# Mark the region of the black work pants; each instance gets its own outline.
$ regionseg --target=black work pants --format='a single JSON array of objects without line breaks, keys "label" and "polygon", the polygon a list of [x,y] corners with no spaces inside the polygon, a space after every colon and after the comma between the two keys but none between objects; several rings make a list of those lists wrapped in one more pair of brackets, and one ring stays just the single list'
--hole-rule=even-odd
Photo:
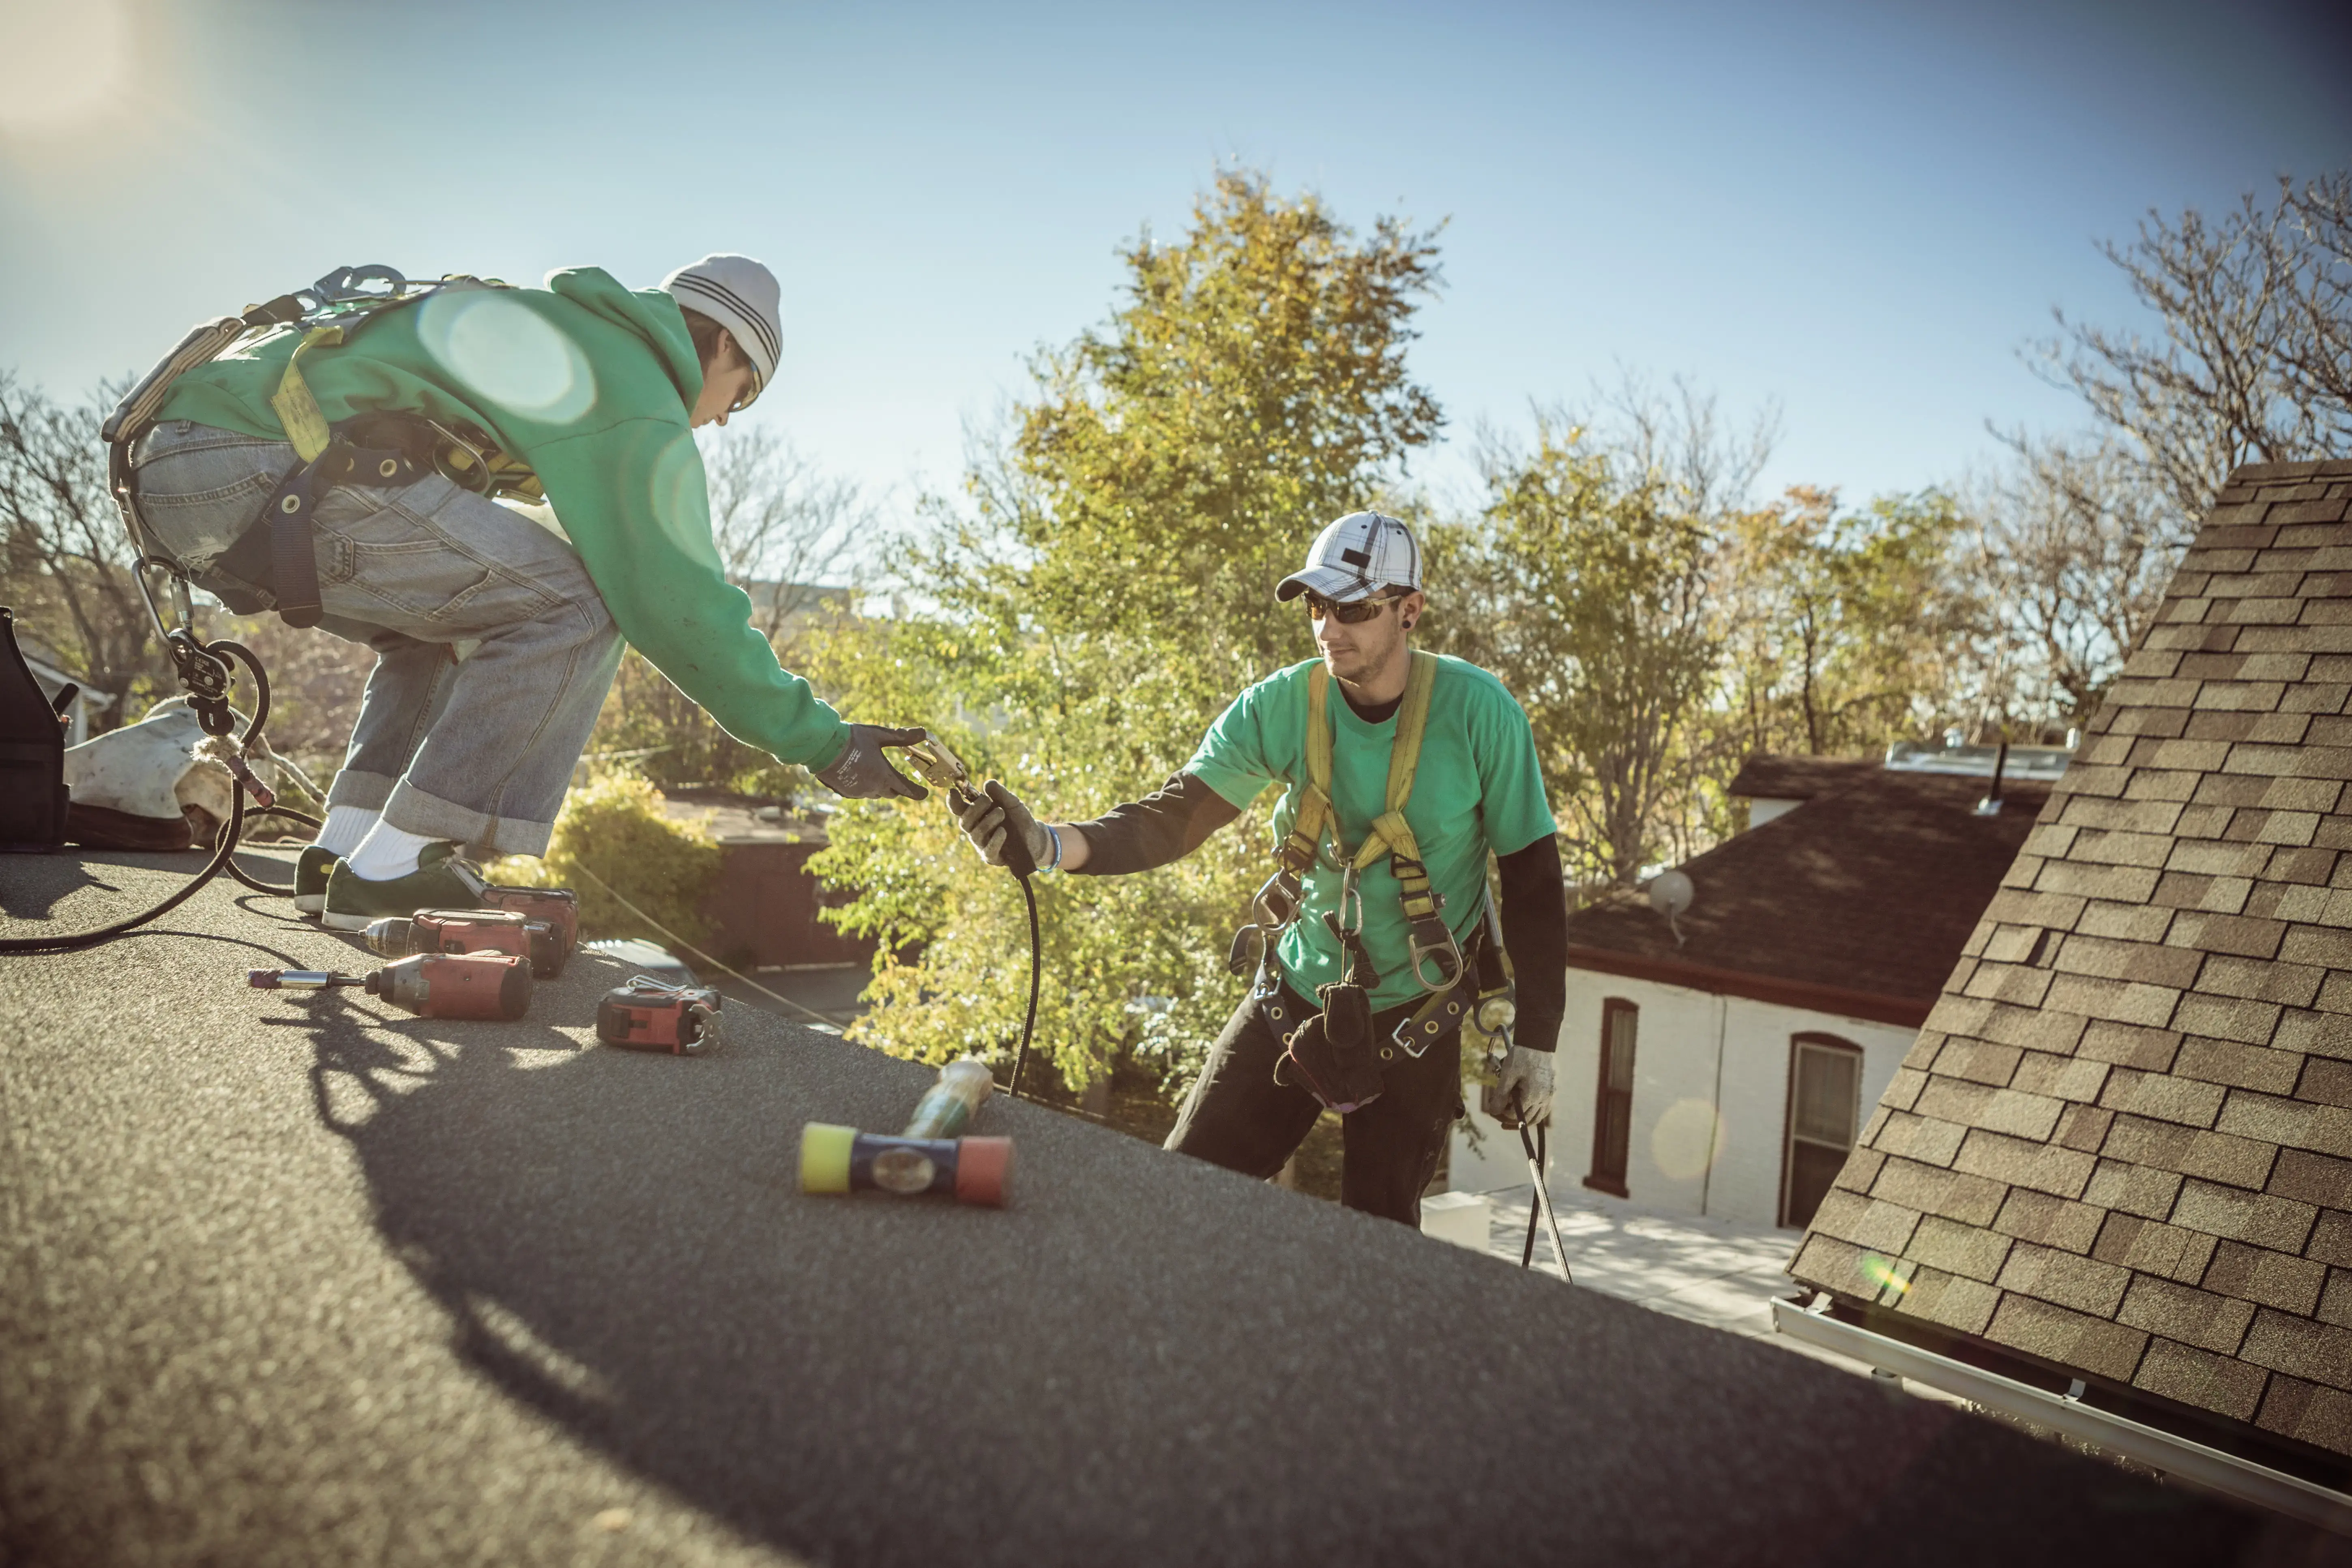
[{"label": "black work pants", "polygon": [[[1374,1041],[1394,1054],[1382,1062],[1382,1091],[1376,1100],[1343,1117],[1344,1152],[1341,1202],[1347,1206],[1418,1227],[1422,1193],[1434,1174],[1452,1125],[1462,1114],[1459,1031],[1450,1030],[1416,1058],[1391,1046],[1391,1031],[1419,1005],[1412,1003],[1375,1015]],[[1245,997],[1215,1042],[1164,1146],[1261,1180],[1275,1176],[1313,1128],[1323,1106],[1304,1089],[1274,1078],[1284,1047],[1276,1024],[1254,995]],[[1290,1029],[1313,1014],[1316,1008],[1286,991],[1281,1010]]]}]

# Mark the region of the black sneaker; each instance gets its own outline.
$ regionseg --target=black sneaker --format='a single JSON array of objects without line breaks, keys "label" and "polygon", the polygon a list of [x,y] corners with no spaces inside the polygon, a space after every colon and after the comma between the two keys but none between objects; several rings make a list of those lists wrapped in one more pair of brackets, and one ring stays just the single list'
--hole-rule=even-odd
[{"label": "black sneaker", "polygon": [[328,929],[360,932],[377,919],[411,917],[422,909],[483,909],[483,881],[467,863],[455,856],[455,846],[433,846],[425,850],[418,871],[382,881],[361,879],[345,863],[337,863],[328,881],[321,921]]},{"label": "black sneaker", "polygon": [[323,910],[330,875],[341,863],[341,858],[321,846],[313,845],[303,849],[298,861],[294,886],[293,901],[297,910],[307,915],[317,916]]}]

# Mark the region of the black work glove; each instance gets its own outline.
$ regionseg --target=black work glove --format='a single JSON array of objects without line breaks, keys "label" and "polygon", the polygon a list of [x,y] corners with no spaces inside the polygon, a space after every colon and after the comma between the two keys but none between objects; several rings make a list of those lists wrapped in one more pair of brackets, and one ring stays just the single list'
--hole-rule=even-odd
[{"label": "black work glove", "polygon": [[983,860],[992,866],[1004,866],[1008,860],[1004,850],[1009,837],[1017,837],[1017,841],[1027,848],[1033,866],[1047,867],[1055,857],[1050,835],[1020,799],[998,780],[988,780],[982,793],[968,797],[958,814],[959,824]]},{"label": "black work glove", "polygon": [[927,787],[899,773],[884,754],[884,746],[908,746],[929,738],[921,727],[896,729],[852,722],[848,744],[832,764],[814,774],[818,781],[844,797],[856,799],[898,797],[918,801],[929,798]]}]

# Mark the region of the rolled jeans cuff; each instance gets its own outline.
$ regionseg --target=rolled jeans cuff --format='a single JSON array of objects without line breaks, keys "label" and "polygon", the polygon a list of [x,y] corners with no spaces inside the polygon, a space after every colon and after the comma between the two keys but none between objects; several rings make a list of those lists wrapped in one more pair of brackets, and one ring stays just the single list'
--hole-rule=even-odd
[{"label": "rolled jeans cuff", "polygon": [[392,791],[383,811],[383,820],[400,830],[423,837],[457,842],[480,854],[543,856],[551,840],[552,823],[491,816],[441,799],[403,780]]},{"label": "rolled jeans cuff", "polygon": [[345,767],[336,774],[328,790],[327,804],[331,806],[348,806],[382,813],[398,781],[394,777]]}]

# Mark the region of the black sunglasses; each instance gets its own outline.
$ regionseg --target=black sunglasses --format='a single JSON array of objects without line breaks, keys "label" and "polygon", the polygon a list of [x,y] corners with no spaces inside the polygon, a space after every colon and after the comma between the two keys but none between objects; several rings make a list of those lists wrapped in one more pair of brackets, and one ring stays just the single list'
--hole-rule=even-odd
[{"label": "black sunglasses", "polygon": [[1314,620],[1321,620],[1329,615],[1344,625],[1358,625],[1372,619],[1391,605],[1398,604],[1404,595],[1395,595],[1351,602],[1336,602],[1308,591],[1303,595],[1309,616]]}]

